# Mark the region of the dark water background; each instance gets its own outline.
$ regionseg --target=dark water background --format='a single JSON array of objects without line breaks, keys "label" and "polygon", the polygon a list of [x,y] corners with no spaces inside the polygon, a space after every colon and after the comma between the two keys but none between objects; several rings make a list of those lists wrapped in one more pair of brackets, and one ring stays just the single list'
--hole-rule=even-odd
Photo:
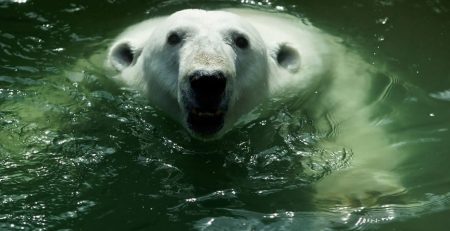
[{"label": "dark water background", "polygon": [[[438,0],[408,1],[404,0],[340,1],[166,1],[120,0],[79,1],[69,0],[47,1],[0,1],[0,230],[187,230],[191,229],[220,230],[446,230],[450,223],[450,80],[450,3]],[[408,190],[405,195],[387,200],[377,207],[348,209],[330,204],[315,205],[311,199],[314,192],[311,185],[327,171],[340,167],[333,154],[316,150],[318,139],[312,123],[301,111],[275,101],[265,106],[274,108],[273,116],[259,119],[246,126],[237,128],[220,140],[207,143],[192,140],[184,130],[141,98],[138,93],[121,88],[111,81],[101,67],[103,54],[114,37],[128,26],[148,18],[186,8],[202,8],[211,9],[243,6],[270,10],[277,9],[308,19],[314,25],[343,39],[345,45],[358,51],[368,62],[392,69],[396,80],[386,91],[385,99],[386,109],[379,114],[391,121],[388,130],[398,138],[391,143],[412,155],[398,169]]]}]

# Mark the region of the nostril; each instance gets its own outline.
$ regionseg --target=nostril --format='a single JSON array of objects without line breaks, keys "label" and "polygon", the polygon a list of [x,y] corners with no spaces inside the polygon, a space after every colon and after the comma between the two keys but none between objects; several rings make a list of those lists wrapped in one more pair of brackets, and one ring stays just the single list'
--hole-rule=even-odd
[{"label": "nostril", "polygon": [[197,101],[201,106],[210,108],[219,106],[223,95],[225,91],[227,81],[225,76],[223,72],[217,71],[211,72],[201,71],[197,71],[190,76],[189,79],[192,91]]}]

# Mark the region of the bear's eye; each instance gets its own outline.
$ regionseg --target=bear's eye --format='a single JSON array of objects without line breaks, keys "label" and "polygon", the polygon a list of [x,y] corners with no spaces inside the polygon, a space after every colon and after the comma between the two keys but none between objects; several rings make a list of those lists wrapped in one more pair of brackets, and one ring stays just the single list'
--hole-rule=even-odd
[{"label": "bear's eye", "polygon": [[172,34],[171,32],[167,38],[167,43],[171,45],[175,45],[179,44],[182,40],[182,39],[179,34],[178,34],[174,32],[172,32]]},{"label": "bear's eye", "polygon": [[249,46],[249,42],[247,38],[241,35],[240,35],[238,36],[234,39],[234,41],[235,45],[240,48],[243,49],[247,48]]}]

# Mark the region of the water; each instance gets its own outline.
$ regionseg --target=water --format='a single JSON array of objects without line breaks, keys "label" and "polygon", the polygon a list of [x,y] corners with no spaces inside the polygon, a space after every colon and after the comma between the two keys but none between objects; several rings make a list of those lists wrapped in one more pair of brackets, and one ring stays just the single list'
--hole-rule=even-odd
[{"label": "water", "polygon": [[[54,230],[58,229],[91,230],[105,229],[112,230],[315,230],[447,230],[450,213],[450,169],[446,166],[450,159],[450,108],[450,73],[447,68],[450,48],[450,5],[438,0],[416,1],[389,0],[367,1],[221,1],[206,3],[202,1],[167,1],[163,2],[110,0],[106,1],[63,1],[1,0],[0,8],[0,230]],[[220,140],[206,143],[194,140],[183,129],[145,101],[137,92],[117,86],[102,68],[103,52],[115,36],[129,25],[153,16],[165,14],[188,7],[216,8],[240,6],[279,10],[305,18],[323,30],[342,38],[346,46],[357,51],[369,62],[393,71],[374,83],[374,98],[381,100],[379,111],[372,117],[389,133],[390,145],[408,154],[408,159],[397,168],[407,191],[400,195],[383,198],[373,207],[347,207],[331,203],[313,203],[314,183],[329,172],[351,165],[350,153],[336,153],[316,148],[321,136],[314,128],[313,123],[294,102],[273,100],[262,106],[271,111],[271,115],[235,129]],[[332,134],[339,135],[339,127]]]}]

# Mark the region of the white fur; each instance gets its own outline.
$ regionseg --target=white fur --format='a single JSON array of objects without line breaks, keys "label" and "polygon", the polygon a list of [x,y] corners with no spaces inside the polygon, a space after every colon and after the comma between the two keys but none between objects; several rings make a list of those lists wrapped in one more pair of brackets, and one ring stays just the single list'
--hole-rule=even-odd
[{"label": "white fur", "polygon": [[[141,89],[148,96],[151,101],[186,126],[183,117],[184,112],[182,107],[176,107],[176,102],[180,103],[179,88],[183,87],[185,74],[201,65],[193,62],[194,56],[204,54],[221,54],[222,68],[232,73],[232,90],[228,89],[232,95],[224,127],[218,135],[219,136],[231,129],[240,117],[252,109],[269,95],[273,95],[280,90],[285,91],[287,86],[292,86],[309,93],[319,81],[314,80],[329,69],[327,64],[330,51],[327,40],[332,39],[313,27],[302,23],[292,16],[272,14],[249,10],[230,9],[222,11],[184,10],[167,17],[151,19],[143,22],[130,28],[117,38],[109,53],[109,63],[121,72],[120,78],[127,84]],[[243,31],[252,38],[252,55],[234,50],[223,41],[227,30]],[[178,51],[169,50],[165,45],[167,33],[177,27],[190,28],[189,42]],[[113,51],[117,47],[125,43],[129,44],[135,51],[142,52],[134,65],[127,67],[116,61]],[[299,53],[298,61],[288,67],[280,67],[276,60],[276,51],[283,46]]]},{"label": "white fur", "polygon": [[[317,184],[318,197],[327,198],[344,198],[350,195],[362,200],[367,196],[367,192],[381,191],[381,194],[397,192],[403,188],[399,186],[397,178],[389,172],[401,159],[390,159],[386,165],[385,159],[392,157],[381,129],[371,125],[369,119],[370,111],[361,111],[367,92],[370,87],[368,78],[377,71],[354,53],[344,48],[335,37],[329,35],[295,17],[284,14],[241,9],[227,9],[222,11],[184,10],[170,16],[148,20],[130,28],[117,38],[109,52],[109,63],[120,72],[120,78],[126,83],[142,90],[154,105],[159,107],[187,127],[185,119],[186,113],[181,105],[180,93],[186,86],[186,75],[198,68],[218,68],[228,73],[230,77],[226,92],[230,95],[229,110],[226,115],[224,128],[216,135],[219,137],[231,128],[243,116],[264,100],[276,94],[282,94],[291,89],[297,93],[296,97],[306,97],[319,89],[322,83],[326,82],[329,86],[314,103],[304,105],[316,121],[318,129],[327,129],[330,117],[346,126],[348,132],[343,131],[331,142],[324,142],[320,144],[329,149],[346,147],[355,151],[354,166],[324,179]],[[129,67],[116,61],[114,50],[126,42],[140,55]],[[230,31],[240,31],[251,37],[251,50],[246,52],[233,48],[229,43]],[[175,49],[166,45],[167,33],[178,28],[187,28],[188,35],[183,46]],[[368,176],[357,184],[349,179],[362,172]],[[281,50],[285,51],[287,55],[279,55]]]}]

